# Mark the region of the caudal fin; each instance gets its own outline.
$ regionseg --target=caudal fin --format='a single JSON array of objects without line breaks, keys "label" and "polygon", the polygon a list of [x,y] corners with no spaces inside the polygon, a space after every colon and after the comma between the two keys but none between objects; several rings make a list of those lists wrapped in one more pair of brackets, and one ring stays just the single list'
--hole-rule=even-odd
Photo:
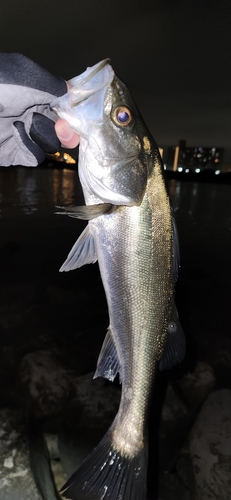
[{"label": "caudal fin", "polygon": [[131,458],[123,456],[112,447],[110,433],[110,429],[96,448],[91,453],[76,472],[74,473],[63,487],[61,493],[66,499],[74,500],[146,500],[146,486],[147,464],[147,451],[144,447],[135,457]]}]

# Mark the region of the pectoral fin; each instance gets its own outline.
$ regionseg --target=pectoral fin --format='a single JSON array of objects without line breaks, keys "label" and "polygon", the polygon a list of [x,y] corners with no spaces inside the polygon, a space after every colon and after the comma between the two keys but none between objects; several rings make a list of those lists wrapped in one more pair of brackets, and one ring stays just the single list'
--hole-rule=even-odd
[{"label": "pectoral fin", "polygon": [[159,368],[161,371],[166,369],[170,369],[174,364],[181,363],[185,356],[186,344],[184,333],[181,325],[179,319],[177,310],[175,305],[173,315],[168,327],[167,339],[164,352],[162,357],[159,363]]},{"label": "pectoral fin", "polygon": [[61,215],[67,215],[73,218],[76,218],[84,220],[91,220],[102,215],[104,215],[109,213],[114,210],[114,205],[113,205],[109,203],[100,203],[102,204],[91,205],[87,205],[72,207],[65,207],[57,206],[56,208],[62,209],[64,211],[62,212],[56,212],[56,214]]},{"label": "pectoral fin", "polygon": [[116,346],[113,338],[111,332],[109,327],[101,349],[94,378],[101,376],[108,379],[108,380],[113,381],[120,370],[120,363],[118,357]]},{"label": "pectoral fin", "polygon": [[70,251],[66,260],[60,268],[60,272],[73,270],[87,264],[93,263],[97,261],[97,257],[95,249],[94,238],[90,231],[89,225],[88,224]]}]

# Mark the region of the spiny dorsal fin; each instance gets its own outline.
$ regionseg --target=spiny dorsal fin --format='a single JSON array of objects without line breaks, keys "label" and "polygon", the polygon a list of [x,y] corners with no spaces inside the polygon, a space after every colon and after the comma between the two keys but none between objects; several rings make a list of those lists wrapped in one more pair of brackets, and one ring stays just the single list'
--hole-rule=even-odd
[{"label": "spiny dorsal fin", "polygon": [[98,360],[97,365],[96,371],[94,377],[95,378],[101,376],[108,379],[108,380],[113,381],[120,370],[120,363],[118,357],[116,346],[113,338],[111,332],[109,327],[101,349]]},{"label": "spiny dorsal fin", "polygon": [[70,251],[66,260],[60,268],[60,272],[73,270],[87,264],[93,263],[97,261],[97,257],[95,249],[94,238],[90,231],[89,225],[88,224]]}]

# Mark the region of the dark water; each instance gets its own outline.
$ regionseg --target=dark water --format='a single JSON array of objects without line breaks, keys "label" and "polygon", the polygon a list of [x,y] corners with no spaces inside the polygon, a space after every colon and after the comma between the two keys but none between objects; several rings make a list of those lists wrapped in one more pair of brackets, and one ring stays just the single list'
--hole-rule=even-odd
[{"label": "dark water", "polygon": [[[30,279],[31,272],[36,275],[47,260],[51,260],[53,264],[60,259],[60,265],[63,256],[67,254],[83,226],[82,222],[72,220],[65,216],[59,216],[55,214],[57,205],[71,205],[81,203],[82,199],[81,190],[76,171],[67,169],[34,168],[13,167],[0,169],[0,247],[7,258],[7,248],[9,248],[8,260],[14,265],[14,269],[7,269],[11,274],[7,277],[11,279],[13,270],[15,280],[20,273],[26,279]],[[11,253],[15,253],[15,258],[11,258]]]},{"label": "dark water", "polygon": [[[210,362],[220,353],[220,360],[226,358],[225,363],[230,364],[231,343],[230,305],[231,301],[231,186],[223,184],[191,182],[183,182],[171,180],[169,186],[173,205],[176,211],[180,242],[181,254],[181,266],[177,288],[178,305],[180,314],[188,340],[188,351],[191,347],[190,338],[196,343],[196,348],[199,356]],[[228,387],[231,381],[229,376],[226,381]]]},{"label": "dark water", "polygon": [[55,205],[64,205],[77,203],[80,196],[81,192],[76,171],[68,169],[34,168],[12,167],[10,168],[0,168],[0,218],[5,217],[10,218],[36,214],[53,213]]},{"label": "dark water", "polygon": [[[94,371],[97,359],[108,324],[107,307],[97,265],[90,265],[69,273],[59,273],[59,269],[75,241],[85,226],[84,222],[55,214],[55,205],[72,205],[82,203],[82,197],[77,174],[74,170],[64,169],[13,167],[0,170],[0,400],[2,406],[21,407],[24,396],[23,388],[19,384],[22,362],[26,354],[45,350],[56,354],[67,371],[79,375]],[[217,388],[231,387],[231,339],[230,316],[231,292],[231,218],[230,185],[170,180],[169,189],[178,225],[181,253],[181,265],[176,291],[176,300],[187,343],[186,357],[182,365],[172,370],[161,379],[155,397],[155,409],[162,404],[169,377],[177,378],[201,361],[206,361],[214,369]],[[156,427],[154,418],[150,433],[150,491],[158,481],[153,476],[156,466]],[[37,408],[36,403],[28,396],[28,405]],[[172,482],[170,486],[169,495],[162,498],[172,498]],[[169,442],[165,452],[169,459]],[[162,482],[166,485],[166,473]],[[86,438],[89,432],[85,428]]]},{"label": "dark water", "polygon": [[[80,270],[60,276],[58,270],[74,242],[86,224],[64,216],[55,215],[55,205],[81,204],[81,191],[76,171],[65,169],[11,167],[0,169],[0,242],[1,270],[0,285],[35,280],[53,280],[72,287],[82,286],[89,289],[98,296],[97,287],[101,285],[96,266],[85,266],[87,270]],[[231,335],[230,321],[231,285],[231,185],[170,180],[169,187],[172,203],[176,212],[179,233],[181,253],[181,266],[177,288],[177,302],[184,327],[198,344],[200,356],[206,358],[208,351],[220,341],[229,342]]]},{"label": "dark water", "polygon": [[[73,245],[85,226],[86,222],[55,214],[57,205],[65,206],[83,203],[81,188],[79,184],[77,172],[70,169],[32,168],[13,167],[0,169],[0,344],[9,344],[23,339],[23,332],[30,329],[30,335],[35,336],[35,331],[26,315],[35,316],[41,332],[50,332],[58,339],[59,335],[66,340],[81,331],[99,325],[103,324],[98,335],[98,344],[102,342],[108,322],[107,311],[103,289],[97,265],[84,267],[70,273],[59,273],[59,269]],[[84,368],[89,371],[93,368],[86,363]],[[13,324],[12,328],[8,328],[8,324]]]}]

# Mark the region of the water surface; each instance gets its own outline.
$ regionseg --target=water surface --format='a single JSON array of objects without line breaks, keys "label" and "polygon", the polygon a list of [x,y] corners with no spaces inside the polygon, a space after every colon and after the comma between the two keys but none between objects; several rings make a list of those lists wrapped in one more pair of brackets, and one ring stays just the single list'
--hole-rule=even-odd
[{"label": "water surface", "polygon": [[[97,266],[85,266],[81,269],[70,273],[62,273],[61,278],[58,271],[70,249],[85,226],[85,222],[63,216],[55,215],[56,205],[73,205],[83,203],[77,172],[71,169],[10,167],[0,169],[0,285],[10,282],[18,282],[34,280],[45,280],[54,279],[65,285],[86,287],[98,296],[98,288],[101,284]],[[170,180],[169,189],[173,206],[175,210],[179,234],[181,254],[181,265],[177,287],[177,300],[182,320],[198,341],[202,338],[206,346],[218,338],[230,337],[231,267],[231,185]]]}]

